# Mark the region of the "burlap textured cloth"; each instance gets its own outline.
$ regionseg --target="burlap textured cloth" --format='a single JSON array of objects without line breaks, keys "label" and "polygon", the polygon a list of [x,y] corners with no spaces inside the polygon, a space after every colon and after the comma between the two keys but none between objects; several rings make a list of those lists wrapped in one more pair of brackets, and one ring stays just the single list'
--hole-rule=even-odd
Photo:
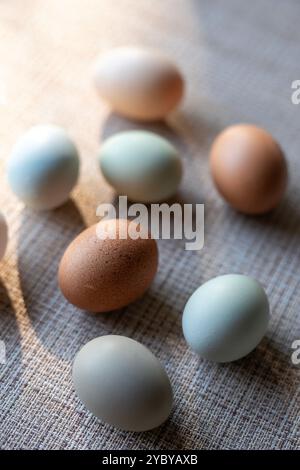
[{"label": "burlap textured cloth", "polygon": [[[211,0],[2,0],[0,4],[0,82],[1,86],[0,129],[1,179],[0,194],[1,208],[9,220],[10,238],[8,251],[1,265],[1,287],[0,338],[6,342],[7,365],[0,365],[0,448],[5,449],[254,449],[300,449],[299,388],[299,368],[291,363],[291,343],[300,337],[299,317],[300,259],[300,107],[291,103],[291,82],[299,78],[300,6],[298,0],[254,0],[250,2]],[[160,269],[154,283],[143,299],[118,312],[95,316],[70,306],[58,290],[56,274],[60,256],[72,238],[86,226],[97,221],[95,209],[100,202],[113,200],[114,194],[101,177],[95,157],[101,139],[121,130],[138,126],[115,115],[100,101],[91,83],[91,66],[97,54],[112,46],[136,44],[160,48],[176,60],[186,76],[187,88],[184,103],[165,124],[146,126],[170,138],[180,148],[185,166],[185,176],[181,194],[186,202],[205,202],[205,247],[200,253],[186,252],[181,241],[160,241]],[[166,367],[174,388],[175,404],[171,419],[157,430],[140,434],[121,432],[100,422],[87,412],[73,392],[70,371],[74,355],[84,343],[97,336],[110,333],[127,335],[147,345]],[[187,348],[181,332],[181,314],[186,301],[194,289],[211,277],[228,272],[241,272],[258,278],[264,285],[270,298],[272,316],[266,337],[256,351],[243,360],[227,365],[215,365],[200,359]],[[227,124],[241,121],[262,125],[280,141],[288,157],[290,178],[288,193],[280,208],[272,214],[257,218],[243,217],[226,206],[215,192],[208,172],[208,149],[213,138]],[[26,209],[12,194],[6,181],[5,162],[17,137],[32,124],[49,122],[64,126],[78,144],[82,163],[80,180],[69,203],[55,211],[38,214]]]}]

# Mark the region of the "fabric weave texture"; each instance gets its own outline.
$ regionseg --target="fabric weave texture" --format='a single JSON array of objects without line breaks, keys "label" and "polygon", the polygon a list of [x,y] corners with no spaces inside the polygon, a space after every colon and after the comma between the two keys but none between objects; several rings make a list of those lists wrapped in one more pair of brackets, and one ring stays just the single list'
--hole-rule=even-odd
[{"label": "fabric weave texture", "polygon": [[[47,0],[12,0],[0,2],[0,206],[9,221],[10,240],[7,253],[0,267],[0,339],[5,341],[7,362],[0,367],[0,449],[300,449],[299,388],[300,368],[291,363],[292,342],[300,337],[299,306],[300,270],[300,186],[299,131],[300,107],[291,103],[291,81],[299,79],[300,3],[296,0],[254,0],[250,2],[210,0]],[[154,283],[142,299],[120,311],[96,316],[76,309],[64,299],[57,286],[57,267],[64,249],[83,228],[97,221],[95,210],[99,203],[113,200],[114,192],[104,181],[97,166],[96,153],[102,140],[118,131],[135,128],[150,129],[168,138],[181,150],[185,171],[180,196],[181,201],[205,203],[205,246],[199,253],[186,251],[182,241],[159,241],[160,265]],[[174,409],[169,421],[156,430],[140,434],[121,432],[95,419],[84,407],[74,393],[71,380],[71,364],[76,353],[88,340],[104,334],[122,334],[140,341],[152,351],[166,367],[174,389]],[[264,285],[270,299],[271,319],[266,336],[257,349],[244,359],[232,364],[218,365],[199,359],[186,345],[181,331],[181,315],[187,299],[200,284],[213,277],[225,273],[244,273],[255,277]],[[225,126],[239,122],[248,122],[263,126],[279,140],[287,156],[289,167],[289,184],[286,197],[278,209],[265,217],[246,217],[231,210],[216,193],[209,174],[208,155],[211,141]],[[91,67],[96,56],[110,47],[133,44],[160,48],[172,57],[184,72],[187,86],[184,102],[165,122],[140,125],[113,114],[97,95],[91,80]],[[59,209],[44,214],[27,210],[12,194],[6,181],[5,164],[15,140],[29,127],[38,123],[53,123],[65,127],[77,144],[81,155],[81,176],[70,201]]]}]

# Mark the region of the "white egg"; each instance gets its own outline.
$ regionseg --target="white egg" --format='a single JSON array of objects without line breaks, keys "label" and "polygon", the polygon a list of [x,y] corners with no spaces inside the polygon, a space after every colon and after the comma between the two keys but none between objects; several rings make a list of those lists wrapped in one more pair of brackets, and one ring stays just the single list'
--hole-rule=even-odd
[{"label": "white egg", "polygon": [[184,336],[190,347],[202,357],[215,362],[230,362],[241,358],[249,353],[256,347],[263,337],[266,331],[269,319],[269,305],[267,296],[261,285],[255,280],[245,275],[233,274],[228,274],[211,279],[196,290],[189,299],[184,310],[182,322]]},{"label": "white egg", "polygon": [[86,344],[77,354],[73,366],[73,380],[76,392],[87,408],[97,417],[103,421],[124,430],[133,431],[145,431],[157,427],[167,419],[171,411],[172,405],[172,389],[166,372],[157,359],[146,347],[134,340],[123,336],[109,335],[96,338]]}]

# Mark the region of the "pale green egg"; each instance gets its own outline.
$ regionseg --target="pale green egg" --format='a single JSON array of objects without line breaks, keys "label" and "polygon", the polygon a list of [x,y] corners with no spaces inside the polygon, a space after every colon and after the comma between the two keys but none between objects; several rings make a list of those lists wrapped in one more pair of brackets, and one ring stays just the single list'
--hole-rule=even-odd
[{"label": "pale green egg", "polygon": [[119,133],[107,139],[102,145],[98,156],[100,167],[104,176],[107,181],[115,190],[120,195],[126,195],[130,200],[134,201],[147,203],[163,201],[173,196],[177,191],[182,175],[182,167],[181,160],[175,147],[166,139],[152,132],[135,130]]},{"label": "pale green egg", "polygon": [[217,362],[229,362],[242,358],[253,350],[262,339],[266,331],[269,319],[269,305],[267,296],[261,285],[254,279],[244,275],[234,274],[227,274],[212,279],[200,286],[189,299],[184,310],[182,322],[184,336],[189,346],[203,358]]},{"label": "pale green egg", "polygon": [[97,417],[105,422],[123,430],[140,432],[152,429],[162,424],[168,417],[172,409],[173,397],[171,385],[165,370],[156,357],[142,344],[132,339],[117,335],[107,335],[90,340],[76,355],[73,366],[73,383],[78,396],[88,409]]}]

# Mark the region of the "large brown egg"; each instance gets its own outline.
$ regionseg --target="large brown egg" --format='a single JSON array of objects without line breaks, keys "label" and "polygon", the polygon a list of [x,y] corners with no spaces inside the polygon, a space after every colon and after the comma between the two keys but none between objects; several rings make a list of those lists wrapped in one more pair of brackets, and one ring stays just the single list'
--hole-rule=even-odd
[{"label": "large brown egg", "polygon": [[112,50],[100,57],[95,67],[95,84],[102,98],[108,102],[113,110],[127,117],[139,120],[158,120],[163,118],[176,107],[183,95],[184,82],[180,72],[174,63],[167,57],[161,53],[154,50],[135,47],[120,47]]},{"label": "large brown egg", "polygon": [[237,210],[246,214],[261,214],[269,211],[278,205],[283,195],[287,182],[287,167],[284,155],[279,145],[267,131],[255,126],[242,124],[228,127],[217,137],[212,146],[210,157],[210,164],[212,176],[218,190],[225,200]]},{"label": "large brown egg", "polygon": [[[138,227],[134,222],[123,219],[112,219],[103,221],[85,230],[73,240],[66,250],[60,263],[58,276],[59,284],[62,292],[68,301],[80,308],[94,312],[104,312],[121,308],[141,297],[152,281],[157,270],[158,262],[158,251],[156,241],[150,238],[139,238],[133,239],[129,237],[130,229]],[[110,235],[99,237],[99,231]],[[112,239],[110,234],[116,234],[116,238]]]}]

